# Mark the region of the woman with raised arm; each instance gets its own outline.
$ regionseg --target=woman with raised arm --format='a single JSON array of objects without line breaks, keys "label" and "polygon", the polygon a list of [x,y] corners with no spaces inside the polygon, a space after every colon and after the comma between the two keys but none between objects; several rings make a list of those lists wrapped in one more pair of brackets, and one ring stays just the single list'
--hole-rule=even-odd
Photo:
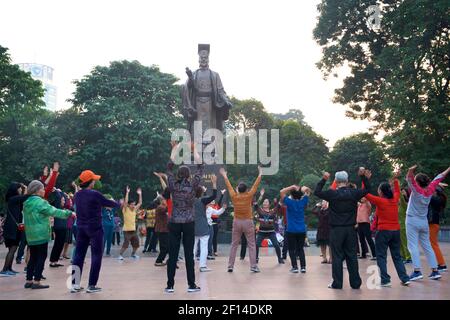
[{"label": "woman with raised arm", "polygon": [[401,173],[397,170],[394,174],[394,191],[389,183],[385,182],[381,183],[378,188],[378,196],[375,196],[370,193],[366,195],[367,200],[371,203],[376,206],[376,215],[378,220],[377,235],[376,233],[375,243],[377,255],[377,264],[380,270],[381,276],[381,287],[391,287],[390,276],[387,271],[387,249],[389,248],[393,262],[402,285],[406,286],[410,283],[400,252],[401,243],[400,232],[400,227],[398,215],[398,204],[400,196],[400,185],[398,179]]},{"label": "woman with raised arm", "polygon": [[168,293],[174,293],[175,276],[181,240],[183,241],[188,287],[188,292],[197,292],[201,290],[195,283],[195,276],[193,250],[195,238],[194,211],[194,203],[196,191],[200,184],[203,173],[203,168],[202,161],[193,143],[192,150],[194,154],[195,163],[197,163],[197,169],[192,179],[189,167],[185,165],[180,166],[175,176],[173,172],[174,163],[180,147],[178,143],[172,141],[172,152],[167,167],[167,182],[172,201],[172,213],[169,220],[169,259],[167,267],[167,286],[165,290]]},{"label": "woman with raised arm", "polygon": [[[288,220],[286,232],[286,236],[288,239],[289,245],[288,249],[292,267],[290,272],[295,273],[299,272],[297,261],[297,254],[300,258],[300,273],[306,273],[306,262],[304,250],[304,246],[306,237],[306,228],[304,212],[309,200],[311,190],[305,186],[301,187],[295,185],[281,189],[280,194],[281,201],[287,206],[287,220]],[[288,192],[290,192],[290,197],[286,197]]]},{"label": "woman with raised arm", "polygon": [[415,281],[423,278],[421,271],[421,265],[419,247],[419,243],[424,251],[428,263],[432,270],[429,279],[436,280],[442,278],[437,268],[438,266],[435,254],[432,248],[430,241],[429,229],[427,216],[428,214],[428,207],[432,196],[436,188],[445,178],[450,171],[450,167],[442,173],[437,175],[432,182],[426,174],[421,173],[414,175],[417,165],[415,165],[409,169],[406,177],[411,193],[407,208],[406,227],[408,243],[408,248],[411,254],[414,268],[413,272],[410,276],[410,281]]},{"label": "woman with raised arm", "polygon": [[227,173],[224,168],[220,168],[220,174],[223,176],[234,207],[234,215],[232,231],[232,241],[228,265],[228,272],[233,272],[237,249],[242,235],[244,234],[246,238],[249,252],[251,266],[250,271],[258,274],[260,271],[257,265],[256,256],[256,248],[254,232],[255,228],[253,220],[252,202],[255,194],[261,181],[262,175],[262,168],[258,166],[259,174],[250,191],[244,182],[240,182],[237,187],[237,192],[232,186],[228,178]]}]

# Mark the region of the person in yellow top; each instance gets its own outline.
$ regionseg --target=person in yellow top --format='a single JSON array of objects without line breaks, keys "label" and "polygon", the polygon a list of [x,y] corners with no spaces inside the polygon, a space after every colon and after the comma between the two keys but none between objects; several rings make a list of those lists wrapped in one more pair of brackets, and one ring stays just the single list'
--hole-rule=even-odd
[{"label": "person in yellow top", "polygon": [[249,191],[246,184],[242,182],[239,183],[236,191],[232,186],[227,176],[227,173],[224,168],[220,168],[220,174],[223,176],[234,207],[234,215],[232,231],[232,241],[228,265],[228,272],[233,272],[237,249],[243,233],[246,237],[248,246],[251,266],[251,271],[256,273],[260,271],[257,265],[256,257],[255,228],[253,218],[253,198],[261,181],[262,173],[262,168],[258,166],[259,174],[251,189]]},{"label": "person in yellow top", "polygon": [[132,251],[131,258],[136,259],[140,258],[135,254],[139,247],[139,238],[136,232],[136,218],[139,214],[139,210],[142,204],[142,191],[139,187],[136,192],[139,197],[138,204],[133,200],[129,199],[130,188],[131,187],[127,186],[124,200],[122,204],[123,224],[124,242],[119,255],[118,259],[123,261],[123,254],[127,249],[131,241]]},{"label": "person in yellow top", "polygon": [[155,230],[155,225],[156,209],[153,208],[151,209],[146,210],[145,214],[146,234],[146,241],[145,241],[143,253],[150,252],[157,253],[156,247],[157,243],[157,236]]}]

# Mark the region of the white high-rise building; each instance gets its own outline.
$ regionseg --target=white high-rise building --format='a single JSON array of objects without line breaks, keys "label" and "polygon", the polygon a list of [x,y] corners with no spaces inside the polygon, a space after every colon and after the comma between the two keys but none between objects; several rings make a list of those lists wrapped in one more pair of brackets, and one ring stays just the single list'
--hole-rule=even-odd
[{"label": "white high-rise building", "polygon": [[47,109],[52,110],[50,111],[55,111],[57,107],[57,88],[53,84],[53,75],[54,69],[48,66],[40,64],[32,63],[21,63],[18,64],[21,69],[27,72],[30,72],[33,79],[40,80],[43,84],[45,90],[44,101]]}]

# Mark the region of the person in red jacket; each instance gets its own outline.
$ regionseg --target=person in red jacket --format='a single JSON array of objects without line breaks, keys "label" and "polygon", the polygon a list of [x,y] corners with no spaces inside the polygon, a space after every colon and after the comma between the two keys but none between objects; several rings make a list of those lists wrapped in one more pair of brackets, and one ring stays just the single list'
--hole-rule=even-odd
[{"label": "person in red jacket", "polygon": [[380,270],[381,276],[381,286],[386,287],[391,287],[390,276],[387,271],[387,250],[389,247],[393,262],[402,285],[408,285],[410,281],[401,257],[400,250],[401,243],[400,236],[400,226],[398,218],[398,203],[400,196],[400,187],[398,179],[400,172],[398,171],[394,173],[394,193],[390,184],[386,182],[381,183],[378,188],[378,197],[367,193],[366,197],[372,204],[376,205],[377,231],[375,241],[377,256],[377,264]]}]

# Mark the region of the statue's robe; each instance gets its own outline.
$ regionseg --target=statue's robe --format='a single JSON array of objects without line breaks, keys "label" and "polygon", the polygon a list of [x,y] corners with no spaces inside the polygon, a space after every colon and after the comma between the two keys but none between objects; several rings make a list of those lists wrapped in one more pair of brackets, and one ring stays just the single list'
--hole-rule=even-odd
[{"label": "statue's robe", "polygon": [[198,69],[193,74],[193,81],[189,80],[182,86],[182,100],[184,115],[188,122],[188,130],[193,136],[193,125],[194,121],[202,121],[202,131],[204,132],[208,129],[217,129],[223,132],[223,122],[229,118],[229,111],[231,103],[224,90],[219,74],[209,69]]}]

